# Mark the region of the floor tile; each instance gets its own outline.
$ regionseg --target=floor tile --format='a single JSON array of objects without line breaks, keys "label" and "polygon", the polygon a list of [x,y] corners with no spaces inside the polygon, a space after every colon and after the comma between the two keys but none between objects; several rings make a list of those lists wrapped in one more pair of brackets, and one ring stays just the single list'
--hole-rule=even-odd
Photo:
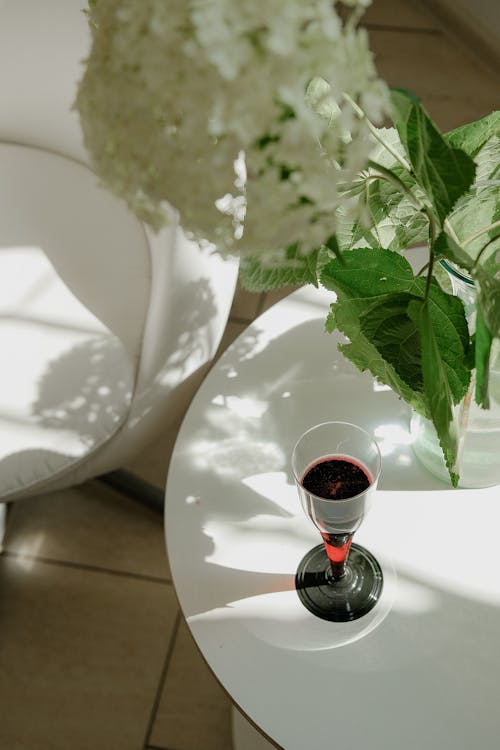
[{"label": "floor tile", "polygon": [[250,321],[254,319],[258,311],[261,298],[260,293],[250,292],[242,288],[241,284],[238,281],[238,283],[230,313],[230,319],[233,318]]},{"label": "floor tile", "polygon": [[294,291],[295,291],[299,288],[296,286],[288,286],[272,290],[266,293],[263,306],[263,311],[269,309],[273,305],[283,299]]},{"label": "floor tile", "polygon": [[229,321],[227,325],[218,350],[216,357],[217,360],[224,352],[235,340],[249,325],[246,323],[238,323]]},{"label": "floor tile", "polygon": [[162,517],[150,510],[114,491],[96,480],[80,486],[41,496],[19,500],[13,503],[7,524],[4,546],[8,551],[31,556],[37,556],[82,565],[92,566],[141,575],[170,579],[166,556]]},{"label": "floor tile", "polygon": [[163,491],[165,487],[171,455],[174,447],[178,431],[182,423],[184,414],[181,414],[176,422],[163,434],[161,434],[142,450],[140,454],[127,464],[125,468]]},{"label": "floor tile", "polygon": [[23,561],[5,555],[0,561],[0,694],[1,698],[0,747],[12,750],[139,750],[143,747],[177,614],[176,598],[170,585],[99,572],[90,572],[58,565]]},{"label": "floor tile", "polygon": [[169,668],[157,712],[149,744],[176,750],[232,750],[230,717],[231,701],[219,684],[202,658],[189,632],[187,626],[183,620],[178,632]]}]

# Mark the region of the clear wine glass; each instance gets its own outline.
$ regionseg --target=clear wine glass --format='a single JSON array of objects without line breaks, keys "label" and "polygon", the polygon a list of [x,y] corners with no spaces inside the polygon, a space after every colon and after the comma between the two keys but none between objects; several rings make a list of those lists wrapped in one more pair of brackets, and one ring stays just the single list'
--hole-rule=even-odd
[{"label": "clear wine glass", "polygon": [[338,622],[352,621],[368,613],[379,599],[383,585],[382,571],[376,559],[368,550],[352,542],[353,535],[360,525],[371,504],[378,482],[381,465],[380,451],[374,439],[362,428],[346,422],[325,422],[309,429],[298,440],[292,454],[292,468],[303,510],[320,532],[324,542],[310,550],[300,562],[296,575],[296,588],[300,599],[306,608],[320,618]]}]

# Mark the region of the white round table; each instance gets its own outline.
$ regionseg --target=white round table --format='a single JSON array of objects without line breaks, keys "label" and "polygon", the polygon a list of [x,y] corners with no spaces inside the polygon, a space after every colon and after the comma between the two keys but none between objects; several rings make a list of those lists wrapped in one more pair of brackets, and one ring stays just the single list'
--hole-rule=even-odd
[{"label": "white round table", "polygon": [[[345,750],[446,750],[498,750],[500,733],[500,714],[497,703],[500,668],[500,486],[478,490],[452,490],[421,468],[411,449],[408,408],[390,390],[374,382],[369,374],[360,374],[337,351],[337,338],[324,333],[324,319],[332,295],[309,288],[296,292],[267,311],[245,330],[214,366],[193,401],[177,439],[166,489],[166,537],[174,584],[189,627],[209,666],[242,712],[274,743],[287,750],[323,750],[334,745]],[[297,564],[309,548],[322,540],[299,506],[289,460],[294,442],[306,428],[331,418],[352,421],[374,433],[383,455],[383,470],[373,508],[354,538],[377,555],[384,572],[384,594],[372,614],[352,623],[331,623],[318,619],[303,608],[293,587]],[[235,743],[240,748],[271,746],[238,718]]]}]

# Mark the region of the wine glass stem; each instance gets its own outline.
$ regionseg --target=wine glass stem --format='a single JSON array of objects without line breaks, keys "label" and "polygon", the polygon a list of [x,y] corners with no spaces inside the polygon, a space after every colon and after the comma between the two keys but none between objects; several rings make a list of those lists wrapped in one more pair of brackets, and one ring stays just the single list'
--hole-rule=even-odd
[{"label": "wine glass stem", "polygon": [[346,573],[346,565],[353,536],[353,534],[329,534],[322,531],[322,536],[325,548],[330,564],[331,572],[329,578],[334,581],[342,580]]}]

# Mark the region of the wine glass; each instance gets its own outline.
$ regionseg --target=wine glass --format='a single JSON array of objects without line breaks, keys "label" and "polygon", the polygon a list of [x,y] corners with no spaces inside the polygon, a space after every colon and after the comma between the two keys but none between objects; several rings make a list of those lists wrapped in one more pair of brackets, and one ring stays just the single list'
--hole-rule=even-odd
[{"label": "wine glass", "polygon": [[379,599],[383,584],[382,570],[373,555],[366,549],[351,541],[368,510],[377,486],[381,465],[380,451],[374,439],[363,429],[350,423],[333,421],[319,424],[306,431],[298,440],[292,452],[292,468],[303,510],[320,532],[324,542],[309,551],[300,562],[295,579],[298,596],[306,608],[320,618],[338,622],[352,621],[368,613]]}]

